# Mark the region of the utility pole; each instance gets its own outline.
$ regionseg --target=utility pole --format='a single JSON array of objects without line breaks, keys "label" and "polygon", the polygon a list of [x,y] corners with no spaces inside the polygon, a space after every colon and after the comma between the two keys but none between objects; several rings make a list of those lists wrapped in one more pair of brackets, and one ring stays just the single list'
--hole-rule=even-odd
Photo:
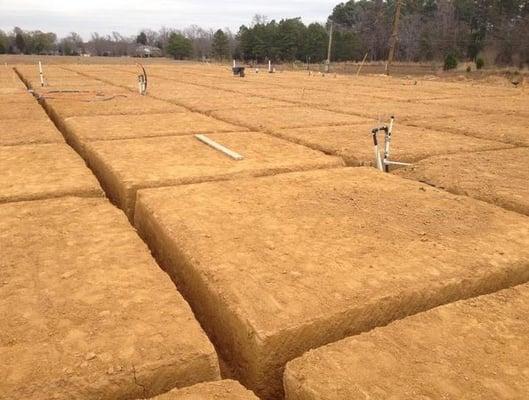
[{"label": "utility pole", "polygon": [[329,73],[331,58],[332,43],[333,33],[333,22],[334,21],[330,20],[330,30],[329,35],[328,50],[326,63],[325,68],[325,72],[328,73]]},{"label": "utility pole", "polygon": [[398,38],[399,25],[402,0],[396,0],[396,6],[395,13],[393,21],[392,32],[390,39],[389,53],[388,58],[386,65],[385,71],[388,76],[390,73],[390,67],[392,62],[393,62],[396,44],[397,44]]}]

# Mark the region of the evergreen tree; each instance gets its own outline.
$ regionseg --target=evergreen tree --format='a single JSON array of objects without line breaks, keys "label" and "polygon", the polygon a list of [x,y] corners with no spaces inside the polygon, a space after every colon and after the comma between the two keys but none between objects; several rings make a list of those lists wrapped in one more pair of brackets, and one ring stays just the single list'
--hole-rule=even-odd
[{"label": "evergreen tree", "polygon": [[171,55],[175,59],[183,59],[188,58],[192,55],[193,49],[192,42],[187,38],[181,34],[173,32],[169,37],[168,44],[166,50],[167,54]]},{"label": "evergreen tree", "polygon": [[319,63],[326,59],[326,55],[328,39],[328,33],[324,26],[320,24],[316,23],[311,23],[307,28],[306,32],[306,36],[304,42],[304,54],[303,61],[310,58],[311,62]]},{"label": "evergreen tree", "polygon": [[1,29],[0,31],[0,54],[4,54],[8,52],[9,46],[9,39],[7,35]]},{"label": "evergreen tree", "polygon": [[230,53],[228,36],[220,29],[215,32],[213,39],[211,49],[212,56],[217,59],[222,60],[230,57]]},{"label": "evergreen tree", "polygon": [[147,34],[146,36],[145,32],[141,32],[137,37],[136,39],[136,43],[139,44],[143,45],[147,45]]},{"label": "evergreen tree", "polygon": [[15,37],[15,44],[20,53],[24,53],[26,49],[26,44],[25,39],[22,33],[18,32]]}]

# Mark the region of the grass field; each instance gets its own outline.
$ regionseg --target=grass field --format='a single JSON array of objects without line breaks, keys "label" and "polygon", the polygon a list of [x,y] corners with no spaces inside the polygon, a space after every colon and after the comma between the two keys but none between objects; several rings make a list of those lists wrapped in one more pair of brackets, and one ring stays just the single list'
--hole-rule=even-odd
[{"label": "grass field", "polygon": [[[179,388],[161,398],[254,398],[234,381],[207,382],[234,378],[262,399],[467,398],[527,398],[529,325],[522,314],[527,307],[529,272],[529,168],[529,95],[526,84],[513,85],[505,77],[477,79],[423,75],[392,77],[365,73],[360,76],[284,70],[272,74],[248,68],[244,78],[234,77],[229,66],[160,60],[147,60],[148,88],[146,96],[138,94],[138,60],[98,58],[44,58],[44,86],[33,58],[8,57],[0,71],[0,168],[0,247],[8,249],[1,263],[0,308],[7,316],[0,326],[0,398],[144,399]],[[411,166],[392,166],[388,174],[375,169],[372,129],[388,122],[395,117],[390,158]],[[238,155],[241,160],[196,139],[200,133]]]}]

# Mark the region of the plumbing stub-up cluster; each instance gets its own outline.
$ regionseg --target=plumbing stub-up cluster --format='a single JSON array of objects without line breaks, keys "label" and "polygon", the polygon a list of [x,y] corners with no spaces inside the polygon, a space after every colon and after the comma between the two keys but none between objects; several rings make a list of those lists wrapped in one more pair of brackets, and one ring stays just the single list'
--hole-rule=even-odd
[{"label": "plumbing stub-up cluster", "polygon": [[[390,149],[395,117],[391,116],[389,124],[385,124],[381,126],[373,128],[371,133],[373,138],[375,158],[375,164],[377,169],[384,172],[389,172],[389,166],[392,165],[408,166],[413,164],[394,161],[390,161]],[[384,132],[384,146],[383,150],[379,149],[378,133]]]},{"label": "plumbing stub-up cluster", "polygon": [[138,84],[139,94],[143,96],[147,94],[148,80],[147,74],[145,69],[142,64],[137,64],[141,71],[141,72],[138,76]]}]

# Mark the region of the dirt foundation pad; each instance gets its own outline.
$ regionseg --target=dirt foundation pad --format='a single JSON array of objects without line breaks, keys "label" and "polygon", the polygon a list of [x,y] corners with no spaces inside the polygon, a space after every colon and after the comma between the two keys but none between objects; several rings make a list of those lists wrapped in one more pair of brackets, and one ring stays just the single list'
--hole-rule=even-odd
[{"label": "dirt foundation pad", "polygon": [[45,105],[47,109],[51,108],[56,113],[63,118],[74,116],[113,115],[121,115],[128,114],[133,115],[144,114],[185,112],[184,108],[162,101],[157,100],[147,97],[136,95],[130,93],[124,94],[119,93],[106,96],[99,96],[95,97],[91,100],[76,100],[75,98],[71,100],[63,99],[59,100],[49,99],[45,99]]},{"label": "dirt foundation pad", "polygon": [[[188,97],[182,98],[178,96],[174,96],[173,101],[196,111],[203,112],[210,112],[216,110],[234,110],[242,108],[251,108],[256,109],[278,107],[290,107],[292,104],[275,100],[266,99],[258,97],[244,96],[227,92],[221,92],[214,95],[210,94],[206,96]],[[158,95],[156,91],[153,91],[154,95]],[[216,92],[211,90],[210,92]]]},{"label": "dirt foundation pad", "polygon": [[497,115],[488,113],[487,115],[479,114],[470,114],[464,117],[427,118],[419,119],[414,119],[410,124],[432,128],[490,140],[500,141],[517,145],[529,146],[529,118],[511,115]]},{"label": "dirt foundation pad", "polygon": [[24,92],[12,93],[4,93],[0,92],[0,104],[4,104],[8,103],[15,104],[34,103],[35,102],[35,98],[27,91],[22,91]]},{"label": "dirt foundation pad", "polygon": [[46,114],[36,101],[30,102],[12,102],[0,103],[0,123],[3,125],[7,124],[9,120],[16,120],[43,119],[47,118]]},{"label": "dirt foundation pad", "polygon": [[98,197],[104,195],[96,179],[80,157],[66,144],[58,143],[56,144],[24,145],[16,146],[4,146],[0,147],[0,203],[5,202],[40,199],[73,195],[87,197]]},{"label": "dirt foundation pad", "polygon": [[258,400],[258,398],[250,391],[246,389],[237,382],[230,380],[223,380],[223,381],[203,383],[191,387],[172,391],[154,398],[151,400]]},{"label": "dirt foundation pad", "polygon": [[529,119],[529,110],[527,106],[527,97],[521,93],[517,96],[505,97],[498,98],[494,97],[490,98],[475,98],[471,96],[463,96],[455,98],[427,101],[427,103],[438,105],[446,108],[459,109],[465,109],[486,114],[492,114],[497,113],[501,115],[505,115],[522,116]]},{"label": "dirt foundation pad", "polygon": [[0,205],[0,315],[0,398],[35,400],[47,399],[66,400],[124,400],[150,397],[172,389],[219,378],[217,359],[213,348],[193,316],[189,307],[175,289],[173,284],[152,259],[147,248],[130,226],[123,214],[104,199],[67,198],[30,202],[23,202]]},{"label": "dirt foundation pad", "polygon": [[230,124],[196,113],[188,112],[184,113],[173,113],[138,115],[126,115],[79,117],[72,117],[64,120],[64,128],[69,140],[75,143],[74,147],[82,147],[83,142],[98,140],[108,140],[163,136],[194,134],[202,133],[242,131],[247,129]]},{"label": "dirt foundation pad", "polygon": [[507,209],[529,215],[529,171],[527,164],[529,157],[529,148],[519,148],[506,150],[459,154],[455,155],[434,157],[426,159],[414,166],[397,171],[398,175],[423,182],[449,191],[453,193],[465,195],[503,207]]},{"label": "dirt foundation pad", "polygon": [[59,143],[64,142],[63,137],[50,120],[46,118],[40,119],[7,120],[0,123],[3,125],[0,131],[0,146],[6,146],[24,144],[51,143]]},{"label": "dirt foundation pad", "polygon": [[493,294],[451,304],[393,323],[388,326],[309,352],[302,357],[288,364],[285,374],[285,388],[288,400],[307,400],[320,399],[337,400],[392,399],[396,400],[419,399],[479,399],[486,400],[509,399],[525,399],[529,391],[529,324],[526,317],[529,313],[529,285],[523,285]]},{"label": "dirt foundation pad", "polygon": [[212,140],[242,155],[245,159],[237,161],[199,141],[193,136],[170,137],[132,140],[91,142],[85,146],[86,158],[90,166],[102,183],[108,195],[132,218],[137,190],[143,188],[167,186],[217,180],[223,180],[237,177],[270,175],[283,172],[310,169],[343,166],[342,162],[339,158],[327,156],[322,153],[265,134],[245,132],[207,134]]},{"label": "dirt foundation pad", "polygon": [[529,218],[465,197],[461,197],[369,168],[360,167],[287,174],[270,177],[139,191],[135,219],[136,226],[192,305],[196,314],[226,360],[246,385],[264,398],[274,398],[281,393],[282,370],[286,362],[313,348],[387,323],[393,320],[452,301],[494,291],[529,280]]},{"label": "dirt foundation pad", "polygon": [[212,115],[228,122],[258,130],[270,130],[274,129],[319,126],[345,125],[355,123],[358,119],[352,116],[336,113],[329,111],[299,107],[281,108],[276,108],[254,109],[250,108],[216,111],[212,112]]},{"label": "dirt foundation pad", "polygon": [[[346,126],[303,128],[280,130],[273,132],[279,137],[317,149],[329,154],[334,154],[342,157],[348,164],[353,166],[374,164],[374,156],[372,130],[377,124],[373,122],[364,122],[351,126]],[[392,137],[390,158],[395,161],[408,162],[413,162],[433,155],[494,149],[510,148],[510,145],[492,141],[473,138],[455,134],[437,131],[426,128],[419,128],[396,123]],[[384,133],[382,132],[378,135],[379,149],[383,152],[384,140]]]}]

